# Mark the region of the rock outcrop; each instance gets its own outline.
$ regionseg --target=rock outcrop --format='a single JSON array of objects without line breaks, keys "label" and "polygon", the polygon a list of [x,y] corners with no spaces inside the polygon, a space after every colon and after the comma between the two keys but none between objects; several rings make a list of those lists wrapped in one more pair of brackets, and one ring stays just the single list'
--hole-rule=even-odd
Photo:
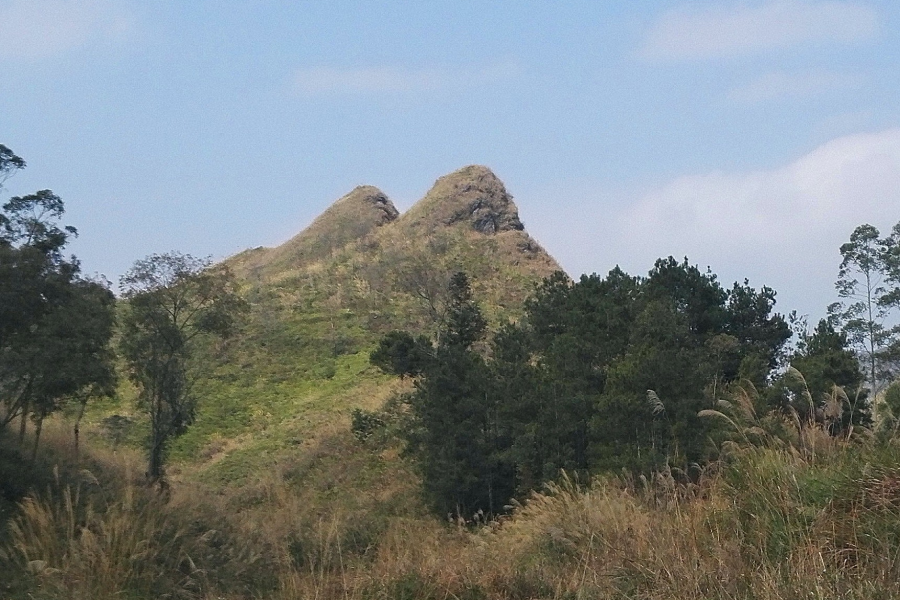
[{"label": "rock outcrop", "polygon": [[[525,230],[512,197],[498,177],[487,166],[471,165],[439,178],[425,196],[402,216],[384,193],[374,186],[360,186],[336,201],[300,233],[276,248],[247,251],[227,261],[235,272],[255,281],[283,279],[336,260],[351,260],[357,269],[370,262],[407,260],[411,251],[435,261],[435,268],[466,270],[477,279],[501,276],[533,282],[561,268]],[[390,272],[393,266],[388,264],[369,270]],[[512,295],[521,296],[526,292],[526,286]],[[495,301],[502,304],[499,294]]]},{"label": "rock outcrop", "polygon": [[432,231],[439,227],[467,223],[476,231],[487,235],[510,230],[522,231],[524,227],[518,215],[518,209],[503,184],[489,168],[478,165],[465,167],[438,179],[429,192],[401,218],[401,222],[411,228]]}]

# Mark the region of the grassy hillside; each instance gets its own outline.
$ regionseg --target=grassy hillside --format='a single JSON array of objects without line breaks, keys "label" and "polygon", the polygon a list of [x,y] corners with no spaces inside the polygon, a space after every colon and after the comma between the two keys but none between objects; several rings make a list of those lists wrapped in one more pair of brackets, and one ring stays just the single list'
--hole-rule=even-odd
[{"label": "grassy hillside", "polygon": [[[404,474],[376,468],[391,459],[381,440],[357,441],[334,430],[289,463],[278,464],[255,484],[227,493],[211,483],[177,484],[166,502],[140,484],[139,459],[130,452],[90,449],[78,464],[72,463],[67,432],[49,429],[47,450],[38,469],[61,464],[46,493],[23,505],[8,534],[8,559],[0,557],[1,593],[10,598],[238,598],[469,599],[755,599],[764,600],[839,599],[890,599],[900,594],[900,568],[897,563],[900,449],[896,443],[878,444],[866,436],[838,440],[811,423],[799,428],[787,422],[776,424],[780,437],[753,434],[754,442],[739,434],[722,460],[708,466],[696,484],[679,484],[665,471],[651,480],[608,477],[583,485],[566,478],[529,499],[504,520],[464,526],[409,512],[415,495],[404,498],[405,508],[387,506],[383,498],[403,496]],[[332,512],[316,511],[309,503],[341,506]],[[355,505],[347,501],[346,490],[355,486]]]},{"label": "grassy hillside", "polygon": [[[399,215],[385,195],[373,187],[359,187],[340,199],[298,235],[277,248],[248,250],[224,262],[236,275],[250,310],[239,334],[227,340],[207,343],[197,361],[199,410],[195,424],[171,445],[168,471],[179,520],[185,511],[214,530],[233,529],[259,541],[258,554],[277,572],[308,562],[304,555],[315,550],[323,534],[340,536],[348,559],[372,553],[376,540],[395,522],[434,524],[420,503],[418,479],[394,441],[357,441],[349,427],[353,408],[376,409],[410,384],[384,375],[369,364],[368,354],[384,333],[395,328],[432,333],[441,320],[447,282],[454,271],[466,271],[493,327],[519,315],[523,300],[537,282],[560,267],[523,229],[515,205],[499,180],[485,167],[468,167],[442,178],[406,215]],[[130,480],[139,480],[142,437],[147,427],[146,419],[134,406],[135,391],[123,382],[118,398],[93,404],[85,418],[85,439],[100,452],[129,455]],[[246,584],[255,589],[272,583],[264,577]],[[217,522],[216,514],[229,516],[226,524]]]},{"label": "grassy hillside", "polygon": [[[351,430],[351,410],[382,408],[411,385],[373,369],[367,356],[382,334],[396,327],[431,334],[441,320],[447,279],[456,270],[465,270],[493,328],[517,316],[532,286],[559,266],[525,231],[504,185],[486,168],[472,165],[438,180],[432,190],[403,216],[378,189],[362,186],[339,200],[306,229],[278,248],[249,250],[224,262],[237,275],[250,310],[240,332],[226,341],[207,341],[195,364],[200,405],[197,421],[171,446],[168,492],[161,496],[143,485],[142,439],[147,423],[133,405],[135,392],[124,382],[117,398],[94,403],[85,418],[83,449],[74,454],[70,422],[58,418],[47,424],[38,461],[30,464],[12,439],[0,437],[0,520],[11,520],[0,538],[0,598],[86,598],[297,599],[303,598],[406,599],[724,599],[892,598],[900,595],[900,564],[897,560],[900,445],[878,440],[862,428],[848,438],[835,438],[811,422],[743,422],[735,416],[734,439],[720,458],[690,484],[664,472],[649,480],[612,475],[589,483],[566,479],[535,495],[498,521],[461,523],[435,517],[424,510],[418,476],[391,435],[356,436]],[[753,401],[737,395],[734,406]],[[30,494],[19,506],[8,501]]]},{"label": "grassy hillside", "polygon": [[[176,442],[171,455],[183,476],[221,484],[244,483],[263,468],[320,442],[323,429],[346,427],[348,413],[355,408],[376,409],[400,385],[368,365],[368,353],[383,333],[396,327],[428,332],[438,323],[448,277],[459,269],[470,274],[477,295],[495,325],[517,315],[522,301],[536,282],[560,267],[523,230],[515,206],[498,179],[485,167],[467,167],[440,179],[431,191],[402,217],[384,195],[374,187],[359,187],[336,202],[301,233],[277,248],[247,251],[224,262],[237,274],[251,309],[243,330],[235,339],[206,348],[200,417],[188,433]],[[488,221],[499,226],[485,228]]]}]

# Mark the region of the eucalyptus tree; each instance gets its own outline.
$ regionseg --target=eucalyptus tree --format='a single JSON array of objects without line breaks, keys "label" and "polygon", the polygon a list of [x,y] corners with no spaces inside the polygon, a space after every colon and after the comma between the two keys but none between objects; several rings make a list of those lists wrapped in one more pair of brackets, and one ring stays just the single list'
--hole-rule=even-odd
[{"label": "eucalyptus tree", "polygon": [[900,269],[892,268],[896,253],[896,238],[881,239],[879,231],[873,225],[865,224],[857,227],[852,233],[849,241],[840,247],[842,258],[836,284],[836,289],[841,300],[829,306],[830,318],[841,326],[849,341],[866,365],[867,377],[873,392],[877,392],[881,381],[891,377],[885,359],[885,351],[897,342],[897,331],[889,326],[889,314],[897,303],[900,280]]},{"label": "eucalyptus tree", "polygon": [[244,303],[237,294],[231,273],[222,268],[213,268],[209,260],[175,252],[150,255],[138,262],[122,277],[120,285],[123,298],[127,301],[123,317],[120,346],[130,380],[138,387],[138,405],[148,414],[150,421],[147,476],[150,483],[160,483],[164,476],[164,463],[169,442],[175,437],[185,432],[195,419],[196,399],[192,389],[198,374],[191,364],[198,338],[206,334],[227,337],[234,331],[237,316],[244,310]]}]

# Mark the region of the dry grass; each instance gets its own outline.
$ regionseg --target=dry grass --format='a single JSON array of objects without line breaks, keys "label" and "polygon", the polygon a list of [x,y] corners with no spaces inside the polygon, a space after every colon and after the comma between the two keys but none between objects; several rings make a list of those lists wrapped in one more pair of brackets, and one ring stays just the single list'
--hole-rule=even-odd
[{"label": "dry grass", "polygon": [[[98,485],[87,473],[49,494],[24,501],[6,547],[19,574],[33,581],[22,597],[65,598],[267,598],[287,600],[311,598],[398,599],[631,599],[660,600],[692,598],[777,600],[891,598],[900,596],[900,448],[861,439],[839,440],[808,424],[785,439],[757,435],[763,442],[732,444],[724,460],[706,469],[697,483],[683,484],[664,472],[651,480],[605,477],[586,485],[564,478],[514,509],[512,515],[496,522],[460,525],[390,508],[391,498],[413,503],[408,482],[392,490],[387,476],[371,498],[352,501],[340,494],[369,462],[353,463],[354,452],[371,451],[333,432],[298,463],[281,465],[245,489],[220,490],[176,484],[169,501],[130,483]],[[91,450],[92,466],[121,474],[129,468],[122,456]],[[314,473],[318,468],[333,473],[332,488],[303,489],[303,481],[323,483]],[[331,453],[341,457],[341,467],[325,462]]]},{"label": "dry grass", "polygon": [[[117,597],[124,588],[153,588],[153,582],[172,574],[164,568],[180,551],[181,532],[172,528],[158,498],[148,498],[131,485],[127,485],[120,496],[106,506],[98,507],[83,498],[81,487],[65,487],[59,497],[42,499],[28,498],[22,504],[20,517],[10,526],[12,555],[24,570],[35,576],[43,589],[69,598],[100,599]],[[191,578],[189,557],[183,558],[189,571],[173,586],[188,589],[200,585]],[[86,486],[95,484],[89,472],[85,472]]]}]

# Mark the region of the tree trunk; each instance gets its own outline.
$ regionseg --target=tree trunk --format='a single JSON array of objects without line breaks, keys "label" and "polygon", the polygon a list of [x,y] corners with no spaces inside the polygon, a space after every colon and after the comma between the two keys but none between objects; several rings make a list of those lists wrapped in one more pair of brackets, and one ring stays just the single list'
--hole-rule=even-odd
[{"label": "tree trunk", "polygon": [[151,444],[147,477],[148,477],[148,481],[151,485],[157,482],[161,476],[161,448],[159,443],[155,438]]},{"label": "tree trunk", "polygon": [[75,457],[76,463],[78,463],[80,451],[80,422],[82,419],[86,408],[87,398],[81,402],[79,412],[74,425]]},{"label": "tree trunk", "polygon": [[32,463],[36,460],[38,448],[44,417],[41,415],[36,423],[34,443],[33,447],[32,456]]},{"label": "tree trunk", "polygon": [[159,423],[155,421],[160,417],[156,416],[153,420],[154,422],[151,428],[152,439],[149,451],[149,460],[147,476],[148,483],[152,486],[160,481],[162,477],[163,465],[163,455],[164,435]]},{"label": "tree trunk", "polygon": [[28,408],[29,408],[27,399],[22,402],[21,415],[19,437],[19,445],[23,447],[25,437],[27,420],[28,412]]}]

